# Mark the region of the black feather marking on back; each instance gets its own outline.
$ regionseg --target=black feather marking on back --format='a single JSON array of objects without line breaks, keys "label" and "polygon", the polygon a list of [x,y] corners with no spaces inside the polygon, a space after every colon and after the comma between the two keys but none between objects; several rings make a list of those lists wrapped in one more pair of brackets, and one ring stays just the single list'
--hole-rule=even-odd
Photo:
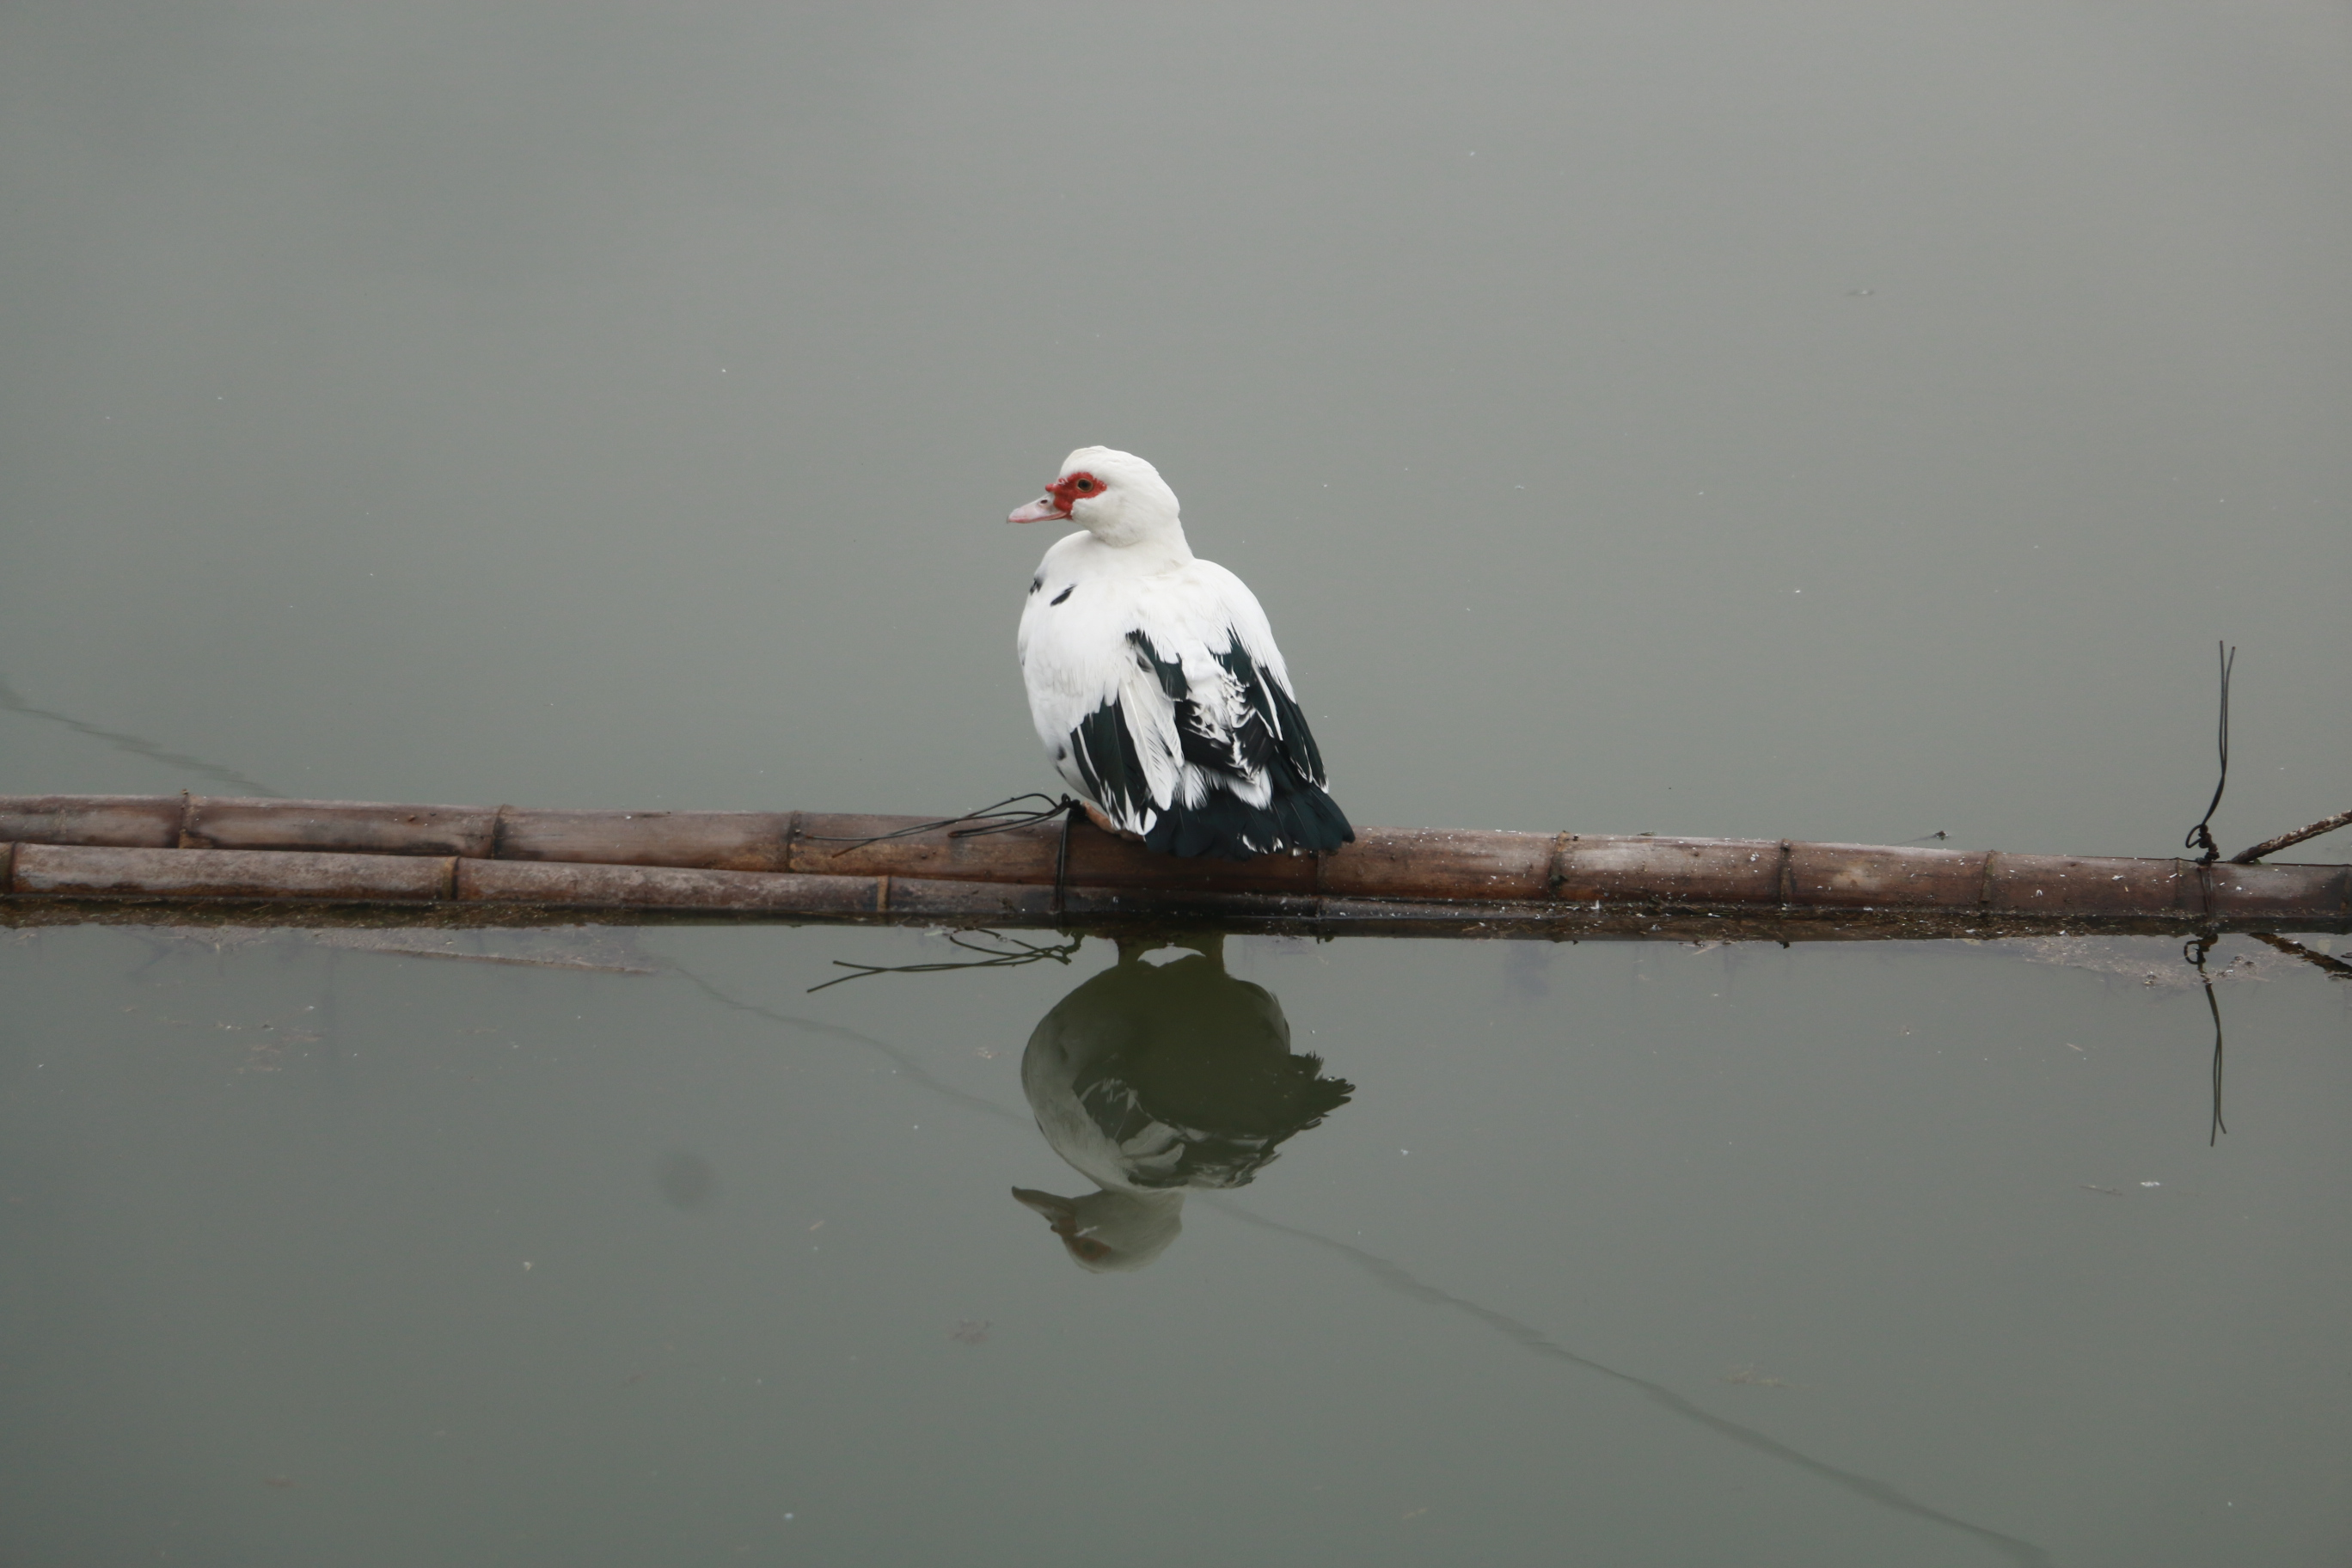
[{"label": "black feather marking on back", "polygon": [[[1196,700],[1181,662],[1163,658],[1147,633],[1138,628],[1126,636],[1139,669],[1154,676],[1172,703],[1184,762],[1200,769],[1212,786],[1199,805],[1186,805],[1180,799],[1164,806],[1145,838],[1150,848],[1180,856],[1213,855],[1237,859],[1293,848],[1322,850],[1353,840],[1352,827],[1324,789],[1323,761],[1302,711],[1285,688],[1250,657],[1237,636],[1228,633],[1226,648],[1211,656],[1239,689],[1241,717],[1230,730],[1218,726]],[[1234,791],[1244,781],[1263,774],[1271,787],[1271,798],[1264,807],[1251,805]]]},{"label": "black feather marking on back", "polygon": [[1163,659],[1147,633],[1139,628],[1127,633],[1125,640],[1136,657],[1139,668],[1155,675],[1164,693],[1172,700],[1183,700],[1189,693],[1189,684],[1181,662]]},{"label": "black feather marking on back", "polygon": [[1091,799],[1116,821],[1137,822],[1155,805],[1142,763],[1119,703],[1113,699],[1085,718],[1071,733],[1069,747],[1073,761]]},{"label": "black feather marking on back", "polygon": [[1044,578],[1042,574],[1034,576],[1027,593],[1033,595],[1041,590],[1044,584]]},{"label": "black feather marking on back", "polygon": [[1226,765],[1234,771],[1253,774],[1266,769],[1282,749],[1284,732],[1277,711],[1271,710],[1266,694],[1274,689],[1234,636],[1229,633],[1228,648],[1211,656],[1233,680],[1242,700],[1242,717],[1230,740],[1232,757]]},{"label": "black feather marking on back", "polygon": [[[1219,776],[1246,777],[1263,769],[1273,752],[1274,737],[1262,714],[1249,703],[1248,688],[1243,687],[1244,705],[1241,723],[1230,730],[1220,727],[1194,697],[1181,663],[1162,658],[1146,632],[1129,631],[1127,640],[1137,656],[1138,668],[1155,673],[1164,693],[1171,699],[1183,761]],[[1222,665],[1228,656],[1216,655]]]},{"label": "black feather marking on back", "polygon": [[1281,747],[1286,760],[1304,782],[1319,787],[1327,783],[1324,762],[1302,710],[1288,692],[1261,670],[1257,677],[1269,702],[1281,738]]},{"label": "black feather marking on back", "polygon": [[1057,606],[1068,599],[1074,591],[1075,582],[1065,588],[1049,602],[1050,605]]}]

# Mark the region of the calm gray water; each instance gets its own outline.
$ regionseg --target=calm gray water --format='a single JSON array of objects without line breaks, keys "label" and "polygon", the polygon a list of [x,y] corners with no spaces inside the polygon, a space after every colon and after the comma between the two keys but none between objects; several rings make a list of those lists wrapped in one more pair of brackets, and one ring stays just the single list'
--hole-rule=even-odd
[{"label": "calm gray water", "polygon": [[[2169,854],[2211,790],[2214,641],[2240,645],[2225,849],[2352,805],[2346,501],[2352,486],[2352,20],[2328,5],[1170,6],[97,4],[0,10],[0,793],[203,791],[518,805],[952,811],[1053,781],[1027,725],[1010,640],[1044,534],[999,521],[1085,442],[1143,452],[1183,496],[1192,542],[1259,592],[1357,821]],[[2152,941],[1820,949],[1236,940],[1150,976],[1090,941],[1062,964],[873,978],[809,994],[840,968],[954,957],[924,933],[746,927],[412,942],[89,928],[0,934],[0,1562],[44,1563],[1336,1563],[2336,1564],[2350,1554],[2352,985],[2243,938],[2210,956],[2229,1042],[2225,1133],[2211,1145],[2212,1023],[2175,944]],[[1032,1035],[1109,1052],[1195,1121],[1265,1109],[1231,1082],[1280,1066],[1322,1110],[1227,1129],[1227,1188],[1148,1202],[1126,1270],[1075,1267],[1048,1217],[1100,1197],[1041,1134],[1021,1068]]]}]

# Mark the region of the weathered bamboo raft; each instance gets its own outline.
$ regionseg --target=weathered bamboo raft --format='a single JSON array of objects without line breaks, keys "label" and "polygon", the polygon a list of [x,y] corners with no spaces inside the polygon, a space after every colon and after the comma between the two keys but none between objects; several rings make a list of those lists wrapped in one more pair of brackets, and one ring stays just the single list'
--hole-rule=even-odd
[{"label": "weathered bamboo raft", "polygon": [[724,919],[1085,929],[1188,921],[1315,933],[1779,938],[1990,935],[2066,930],[2155,933],[2263,930],[2352,931],[2352,867],[2254,865],[1759,840],[1372,828],[1338,852],[1236,862],[1169,858],[1078,822],[965,836],[914,817],[805,813],[561,810],[181,796],[0,796],[0,923],[529,924]]}]

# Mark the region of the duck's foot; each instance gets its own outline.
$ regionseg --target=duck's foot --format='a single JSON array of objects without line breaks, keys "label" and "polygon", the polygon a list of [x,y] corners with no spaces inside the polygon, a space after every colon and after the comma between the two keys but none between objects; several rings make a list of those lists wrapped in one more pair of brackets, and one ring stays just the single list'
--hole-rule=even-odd
[{"label": "duck's foot", "polygon": [[1144,842],[1143,836],[1118,826],[1092,803],[1080,801],[1080,805],[1088,819],[1094,826],[1107,834],[1138,843]]}]

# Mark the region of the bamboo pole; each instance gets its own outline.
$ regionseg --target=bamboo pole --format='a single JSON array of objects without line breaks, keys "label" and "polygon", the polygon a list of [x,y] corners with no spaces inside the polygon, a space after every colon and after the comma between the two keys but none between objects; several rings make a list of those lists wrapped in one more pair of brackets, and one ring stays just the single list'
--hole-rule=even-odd
[{"label": "bamboo pole", "polygon": [[1778,841],[1373,828],[1330,853],[1235,862],[1162,857],[1080,822],[1053,823],[963,837],[918,818],[795,813],[559,811],[185,796],[0,798],[0,921],[119,918],[123,900],[166,907],[176,921],[195,906],[402,907],[467,924],[526,919],[534,911],[593,911],[593,918],[762,918],[1015,925],[1073,925],[1200,919],[1271,929],[1433,933],[1764,934],[1811,924],[1814,934],[1935,936],[2080,928],[2159,931],[2269,928],[2352,929],[2352,867],[2252,865]]},{"label": "bamboo pole", "polygon": [[2254,845],[2230,858],[2231,864],[2249,864],[2257,862],[2272,853],[2352,824],[2352,811],[2338,813]]}]

